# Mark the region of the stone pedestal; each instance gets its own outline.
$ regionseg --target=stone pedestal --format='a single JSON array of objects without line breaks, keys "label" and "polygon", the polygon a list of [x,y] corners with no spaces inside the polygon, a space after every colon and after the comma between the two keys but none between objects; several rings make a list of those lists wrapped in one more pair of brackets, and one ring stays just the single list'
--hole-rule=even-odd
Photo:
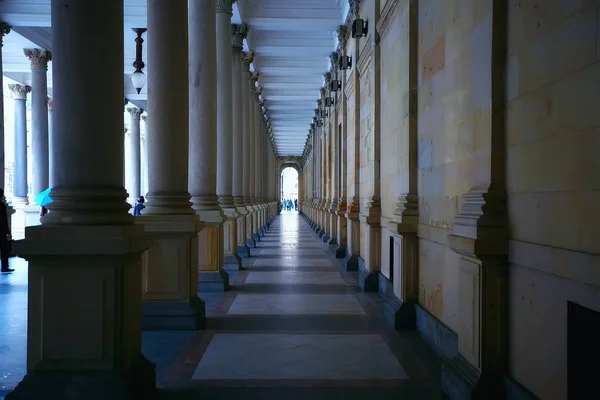
[{"label": "stone pedestal", "polygon": [[226,271],[238,271],[242,269],[242,263],[241,258],[237,253],[238,244],[237,239],[237,220],[239,215],[234,208],[226,208],[223,210],[226,220],[223,225],[223,246],[224,252],[223,269]]},{"label": "stone pedestal", "polygon": [[199,299],[197,294],[198,272],[198,234],[202,229],[204,225],[199,219],[197,215],[144,215],[136,218],[136,223],[144,226],[146,232],[152,236],[154,243],[145,254],[143,265],[143,274],[142,297],[144,301],[143,310],[143,329],[199,329],[204,327],[205,313],[203,301]]},{"label": "stone pedestal", "polygon": [[237,236],[238,240],[237,247],[237,254],[242,258],[246,258],[250,257],[250,248],[246,242],[246,224],[248,212],[247,208],[244,206],[240,206],[236,208],[236,210],[239,216],[237,219]]},{"label": "stone pedestal", "polygon": [[40,226],[27,228],[26,240],[15,242],[14,252],[29,261],[29,286],[27,374],[15,390],[5,398],[10,400],[71,398],[100,399],[156,399],[154,366],[141,355],[141,336],[142,252],[150,246],[150,240],[141,227],[133,225],[116,226]]},{"label": "stone pedestal", "polygon": [[253,237],[253,233],[252,229],[253,229],[254,207],[251,205],[247,205],[246,207],[248,214],[247,212],[246,219],[246,246],[250,248],[256,248],[256,242]]},{"label": "stone pedestal", "polygon": [[223,269],[223,263],[224,245],[223,240],[224,236],[222,231],[225,218],[221,210],[203,211],[198,211],[199,218],[205,223],[204,229],[200,231],[198,236],[199,240],[198,267],[199,274],[198,281],[198,292],[204,292],[225,291],[229,289],[229,276]]}]

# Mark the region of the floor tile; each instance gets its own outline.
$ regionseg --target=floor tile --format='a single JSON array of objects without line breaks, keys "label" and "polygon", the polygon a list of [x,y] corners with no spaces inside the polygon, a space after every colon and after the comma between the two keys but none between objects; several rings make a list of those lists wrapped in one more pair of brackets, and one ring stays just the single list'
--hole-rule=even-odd
[{"label": "floor tile", "polygon": [[285,315],[294,314],[311,314],[315,315],[324,314],[365,314],[364,310],[353,294],[247,294],[243,293],[238,295],[229,309],[228,314],[262,314],[266,315],[281,314]]},{"label": "floor tile", "polygon": [[345,285],[344,281],[337,272],[311,272],[289,271],[264,271],[257,272],[251,271],[245,281],[245,284],[263,283],[276,284],[296,284],[300,285],[305,284],[316,284],[329,285],[334,284]]},{"label": "floor tile", "polygon": [[390,349],[380,335],[344,334],[218,334],[213,337],[192,378],[196,380],[219,379],[346,379],[350,380],[363,379],[407,379],[408,376]]},{"label": "floor tile", "polygon": [[332,267],[331,261],[327,258],[323,257],[322,259],[316,258],[308,258],[294,257],[290,258],[286,257],[279,258],[258,258],[251,264],[254,266],[289,266],[293,267],[302,266],[317,266]]}]

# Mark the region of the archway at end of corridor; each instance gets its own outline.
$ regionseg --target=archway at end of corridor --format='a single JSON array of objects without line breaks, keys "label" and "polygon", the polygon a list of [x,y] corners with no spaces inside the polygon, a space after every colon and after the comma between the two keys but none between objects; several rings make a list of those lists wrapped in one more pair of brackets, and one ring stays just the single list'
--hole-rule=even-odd
[{"label": "archway at end of corridor", "polygon": [[292,167],[286,167],[281,171],[280,178],[280,202],[283,212],[289,212],[298,211],[298,197],[299,179],[298,171]]}]

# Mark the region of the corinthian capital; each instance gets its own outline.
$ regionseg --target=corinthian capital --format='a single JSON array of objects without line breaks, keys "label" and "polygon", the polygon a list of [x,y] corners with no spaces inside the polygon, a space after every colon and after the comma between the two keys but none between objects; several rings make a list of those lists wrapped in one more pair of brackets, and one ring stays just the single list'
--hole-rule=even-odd
[{"label": "corinthian capital", "polygon": [[353,17],[357,14],[359,13],[360,7],[362,3],[362,0],[348,0],[349,6],[349,12]]},{"label": "corinthian capital", "polygon": [[321,99],[324,99],[326,96],[326,89],[327,88],[323,87],[318,91],[320,91],[320,95]]},{"label": "corinthian capital", "polygon": [[3,46],[3,37],[9,33],[10,33],[11,29],[11,26],[3,22],[0,22],[0,46]]},{"label": "corinthian capital", "polygon": [[47,99],[47,106],[49,111],[52,111],[53,109],[53,98],[48,96]]},{"label": "corinthian capital", "polygon": [[243,23],[241,24],[232,24],[231,27],[232,43],[232,47],[240,49],[244,48],[243,47],[243,41],[247,36],[248,32],[248,28],[247,24]]},{"label": "corinthian capital", "polygon": [[337,52],[332,52],[329,57],[331,65],[334,69],[338,67],[337,66],[339,61],[339,53]]},{"label": "corinthian capital", "polygon": [[252,64],[252,63],[254,59],[254,53],[251,51],[247,51],[249,52],[243,52],[242,57],[242,62],[245,68],[249,68],[250,64]]},{"label": "corinthian capital", "polygon": [[338,41],[339,41],[342,52],[343,54],[345,51],[345,49],[349,35],[349,31],[347,27],[344,25],[340,25],[337,30]]},{"label": "corinthian capital", "polygon": [[13,99],[15,99],[26,100],[27,96],[27,94],[31,92],[31,87],[27,85],[14,84],[10,84],[9,83],[8,88],[11,92]]},{"label": "corinthian capital", "polygon": [[260,97],[262,94],[262,89],[263,91],[262,87],[259,86],[255,88],[255,93],[257,97]]},{"label": "corinthian capital", "polygon": [[36,48],[29,49],[25,49],[23,50],[26,57],[30,60],[32,69],[37,68],[41,68],[47,70],[48,62],[52,60],[52,53],[48,50]]},{"label": "corinthian capital", "polygon": [[216,13],[226,13],[232,15],[233,15],[232,8],[233,4],[237,1],[235,0],[216,0]]},{"label": "corinthian capital", "polygon": [[258,71],[254,71],[256,72],[251,73],[249,80],[254,84],[258,81],[260,74]]},{"label": "corinthian capital", "polygon": [[326,87],[329,87],[332,77],[331,74],[332,76],[331,72],[327,72],[324,74],[324,78],[326,85]]},{"label": "corinthian capital", "polygon": [[131,115],[133,117],[139,119],[144,111],[143,109],[135,107],[130,107],[132,108],[127,108],[127,110]]}]

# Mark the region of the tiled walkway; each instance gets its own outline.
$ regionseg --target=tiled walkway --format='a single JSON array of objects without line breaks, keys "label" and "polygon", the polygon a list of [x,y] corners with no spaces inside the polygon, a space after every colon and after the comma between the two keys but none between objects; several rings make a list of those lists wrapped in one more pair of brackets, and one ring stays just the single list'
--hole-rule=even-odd
[{"label": "tiled walkway", "polygon": [[[361,293],[356,285],[356,276],[342,270],[340,261],[335,259],[297,212],[284,212],[275,221],[267,235],[252,252],[252,257],[244,260],[245,270],[230,275],[232,289],[224,293],[200,293],[207,302],[208,330],[196,332],[144,332],[143,340],[144,354],[157,365],[157,379],[164,399],[311,399],[377,399],[425,400],[442,398],[439,386],[439,360],[414,332],[397,334],[384,322],[379,295]],[[26,304],[26,288],[20,271],[9,278],[0,278],[0,339],[9,343],[0,343],[0,391],[15,385],[24,373]]]}]

